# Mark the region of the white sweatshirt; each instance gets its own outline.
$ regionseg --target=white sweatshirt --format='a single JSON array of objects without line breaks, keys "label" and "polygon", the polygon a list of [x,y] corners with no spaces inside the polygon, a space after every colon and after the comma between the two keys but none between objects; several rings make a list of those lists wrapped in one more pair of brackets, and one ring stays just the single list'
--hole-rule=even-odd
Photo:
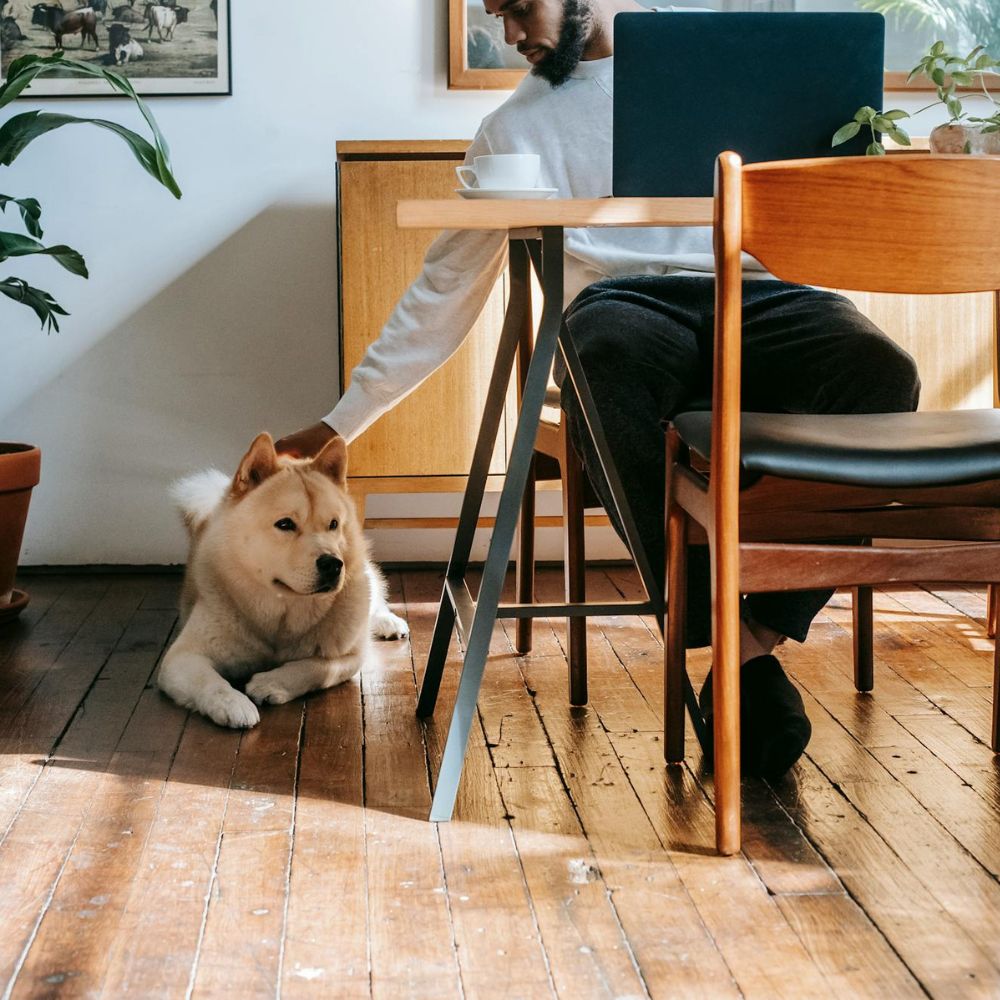
[{"label": "white sweatshirt", "polygon": [[[434,241],[426,256],[422,272],[402,297],[378,337],[352,372],[350,385],[338,404],[323,420],[350,442],[413,390],[452,356],[468,335],[506,261],[507,231],[447,231]],[[529,73],[506,102],[483,121],[467,153],[467,165],[475,156],[493,153],[540,152],[543,187],[557,188],[559,198],[601,198],[611,195],[613,58],[580,62],[570,79],[557,88]],[[586,286],[605,277],[638,274],[713,273],[711,229],[701,228],[598,228],[565,230],[565,305]]]}]

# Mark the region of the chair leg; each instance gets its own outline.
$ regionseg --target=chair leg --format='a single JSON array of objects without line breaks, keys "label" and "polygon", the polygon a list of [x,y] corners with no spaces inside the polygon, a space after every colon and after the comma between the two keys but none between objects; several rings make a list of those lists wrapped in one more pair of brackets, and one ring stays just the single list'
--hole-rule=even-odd
[{"label": "chair leg", "polygon": [[[518,603],[529,604],[534,602],[535,538],[535,509],[536,495],[535,462],[533,458],[529,468],[527,483],[521,504],[518,537],[518,555],[515,573],[515,585]],[[533,644],[532,626],[533,618],[518,618],[515,624],[515,650],[519,656],[530,652]]]},{"label": "chair leg", "polygon": [[732,538],[714,538],[712,544],[713,624],[713,668],[714,758],[714,772],[717,851],[723,855],[737,854],[741,847],[740,678],[739,632],[740,612],[738,527],[732,526]]},{"label": "chair leg", "polygon": [[686,652],[685,633],[687,606],[687,514],[682,508],[668,499],[667,528],[667,563],[665,576],[667,583],[664,655],[665,659],[664,690],[664,752],[667,764],[678,764],[684,761],[684,682],[686,667]]},{"label": "chair leg", "polygon": [[[567,603],[582,603],[586,598],[585,518],[583,492],[583,467],[567,443],[567,454],[561,465],[562,474],[565,588]],[[576,706],[587,705],[588,697],[586,617],[571,616],[567,620],[570,704]]]},{"label": "chair leg", "polygon": [[987,614],[986,618],[987,636],[994,639],[997,637],[998,600],[997,599],[1000,592],[1000,584],[990,583],[987,589]]},{"label": "chair leg", "polygon": [[853,589],[853,633],[854,673],[856,690],[861,693],[870,692],[874,687],[873,666],[873,592],[871,587],[862,586]]},{"label": "chair leg", "polygon": [[993,692],[993,703],[991,737],[991,747],[994,753],[1000,753],[1000,643],[994,641],[994,669]]}]

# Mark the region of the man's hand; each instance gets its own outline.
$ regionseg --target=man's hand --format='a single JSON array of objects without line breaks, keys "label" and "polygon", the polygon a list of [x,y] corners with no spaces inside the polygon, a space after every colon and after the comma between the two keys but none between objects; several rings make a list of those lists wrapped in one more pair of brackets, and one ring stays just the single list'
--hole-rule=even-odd
[{"label": "man's hand", "polygon": [[275,447],[279,454],[285,454],[299,458],[310,458],[318,454],[325,444],[338,435],[336,431],[322,421],[281,438],[276,442]]}]

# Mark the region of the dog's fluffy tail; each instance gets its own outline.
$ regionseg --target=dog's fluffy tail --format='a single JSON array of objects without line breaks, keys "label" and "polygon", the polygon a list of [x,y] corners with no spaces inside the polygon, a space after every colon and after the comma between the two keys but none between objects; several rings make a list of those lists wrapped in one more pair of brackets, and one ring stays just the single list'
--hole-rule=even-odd
[{"label": "dog's fluffy tail", "polygon": [[177,481],[171,486],[170,493],[180,511],[185,524],[192,534],[196,535],[226,495],[232,480],[217,469],[206,469]]}]

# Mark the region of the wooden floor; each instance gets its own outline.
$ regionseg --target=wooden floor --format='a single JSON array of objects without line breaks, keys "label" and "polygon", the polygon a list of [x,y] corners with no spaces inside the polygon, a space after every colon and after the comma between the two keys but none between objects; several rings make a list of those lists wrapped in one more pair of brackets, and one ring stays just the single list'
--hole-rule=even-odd
[{"label": "wooden floor", "polygon": [[[177,576],[31,576],[32,603],[20,622],[0,633],[0,997],[566,997],[998,997],[1000,984],[1000,771],[987,747],[991,674],[983,594],[974,590],[898,590],[876,594],[876,692],[860,697],[851,688],[850,604],[838,596],[817,621],[807,646],[786,646],[782,655],[804,694],[815,732],[807,757],[776,787],[744,782],[746,853],[730,860],[713,857],[712,786],[693,744],[686,767],[664,770],[661,751],[661,643],[650,623],[634,618],[596,620],[590,630],[591,706],[568,709],[561,624],[538,623],[533,654],[515,659],[507,632],[496,630],[455,822],[428,824],[429,778],[438,762],[458,672],[449,670],[435,720],[425,730],[414,718],[415,689],[424,665],[440,584],[435,572],[392,575],[393,601],[411,623],[413,641],[384,644],[359,681],[262,713],[261,725],[247,734],[223,730],[170,704],[149,683],[174,626]],[[592,570],[592,597],[637,593],[632,572]],[[546,572],[539,587],[544,597],[559,592],[560,575]],[[699,654],[691,670],[698,684],[708,664]]]}]

